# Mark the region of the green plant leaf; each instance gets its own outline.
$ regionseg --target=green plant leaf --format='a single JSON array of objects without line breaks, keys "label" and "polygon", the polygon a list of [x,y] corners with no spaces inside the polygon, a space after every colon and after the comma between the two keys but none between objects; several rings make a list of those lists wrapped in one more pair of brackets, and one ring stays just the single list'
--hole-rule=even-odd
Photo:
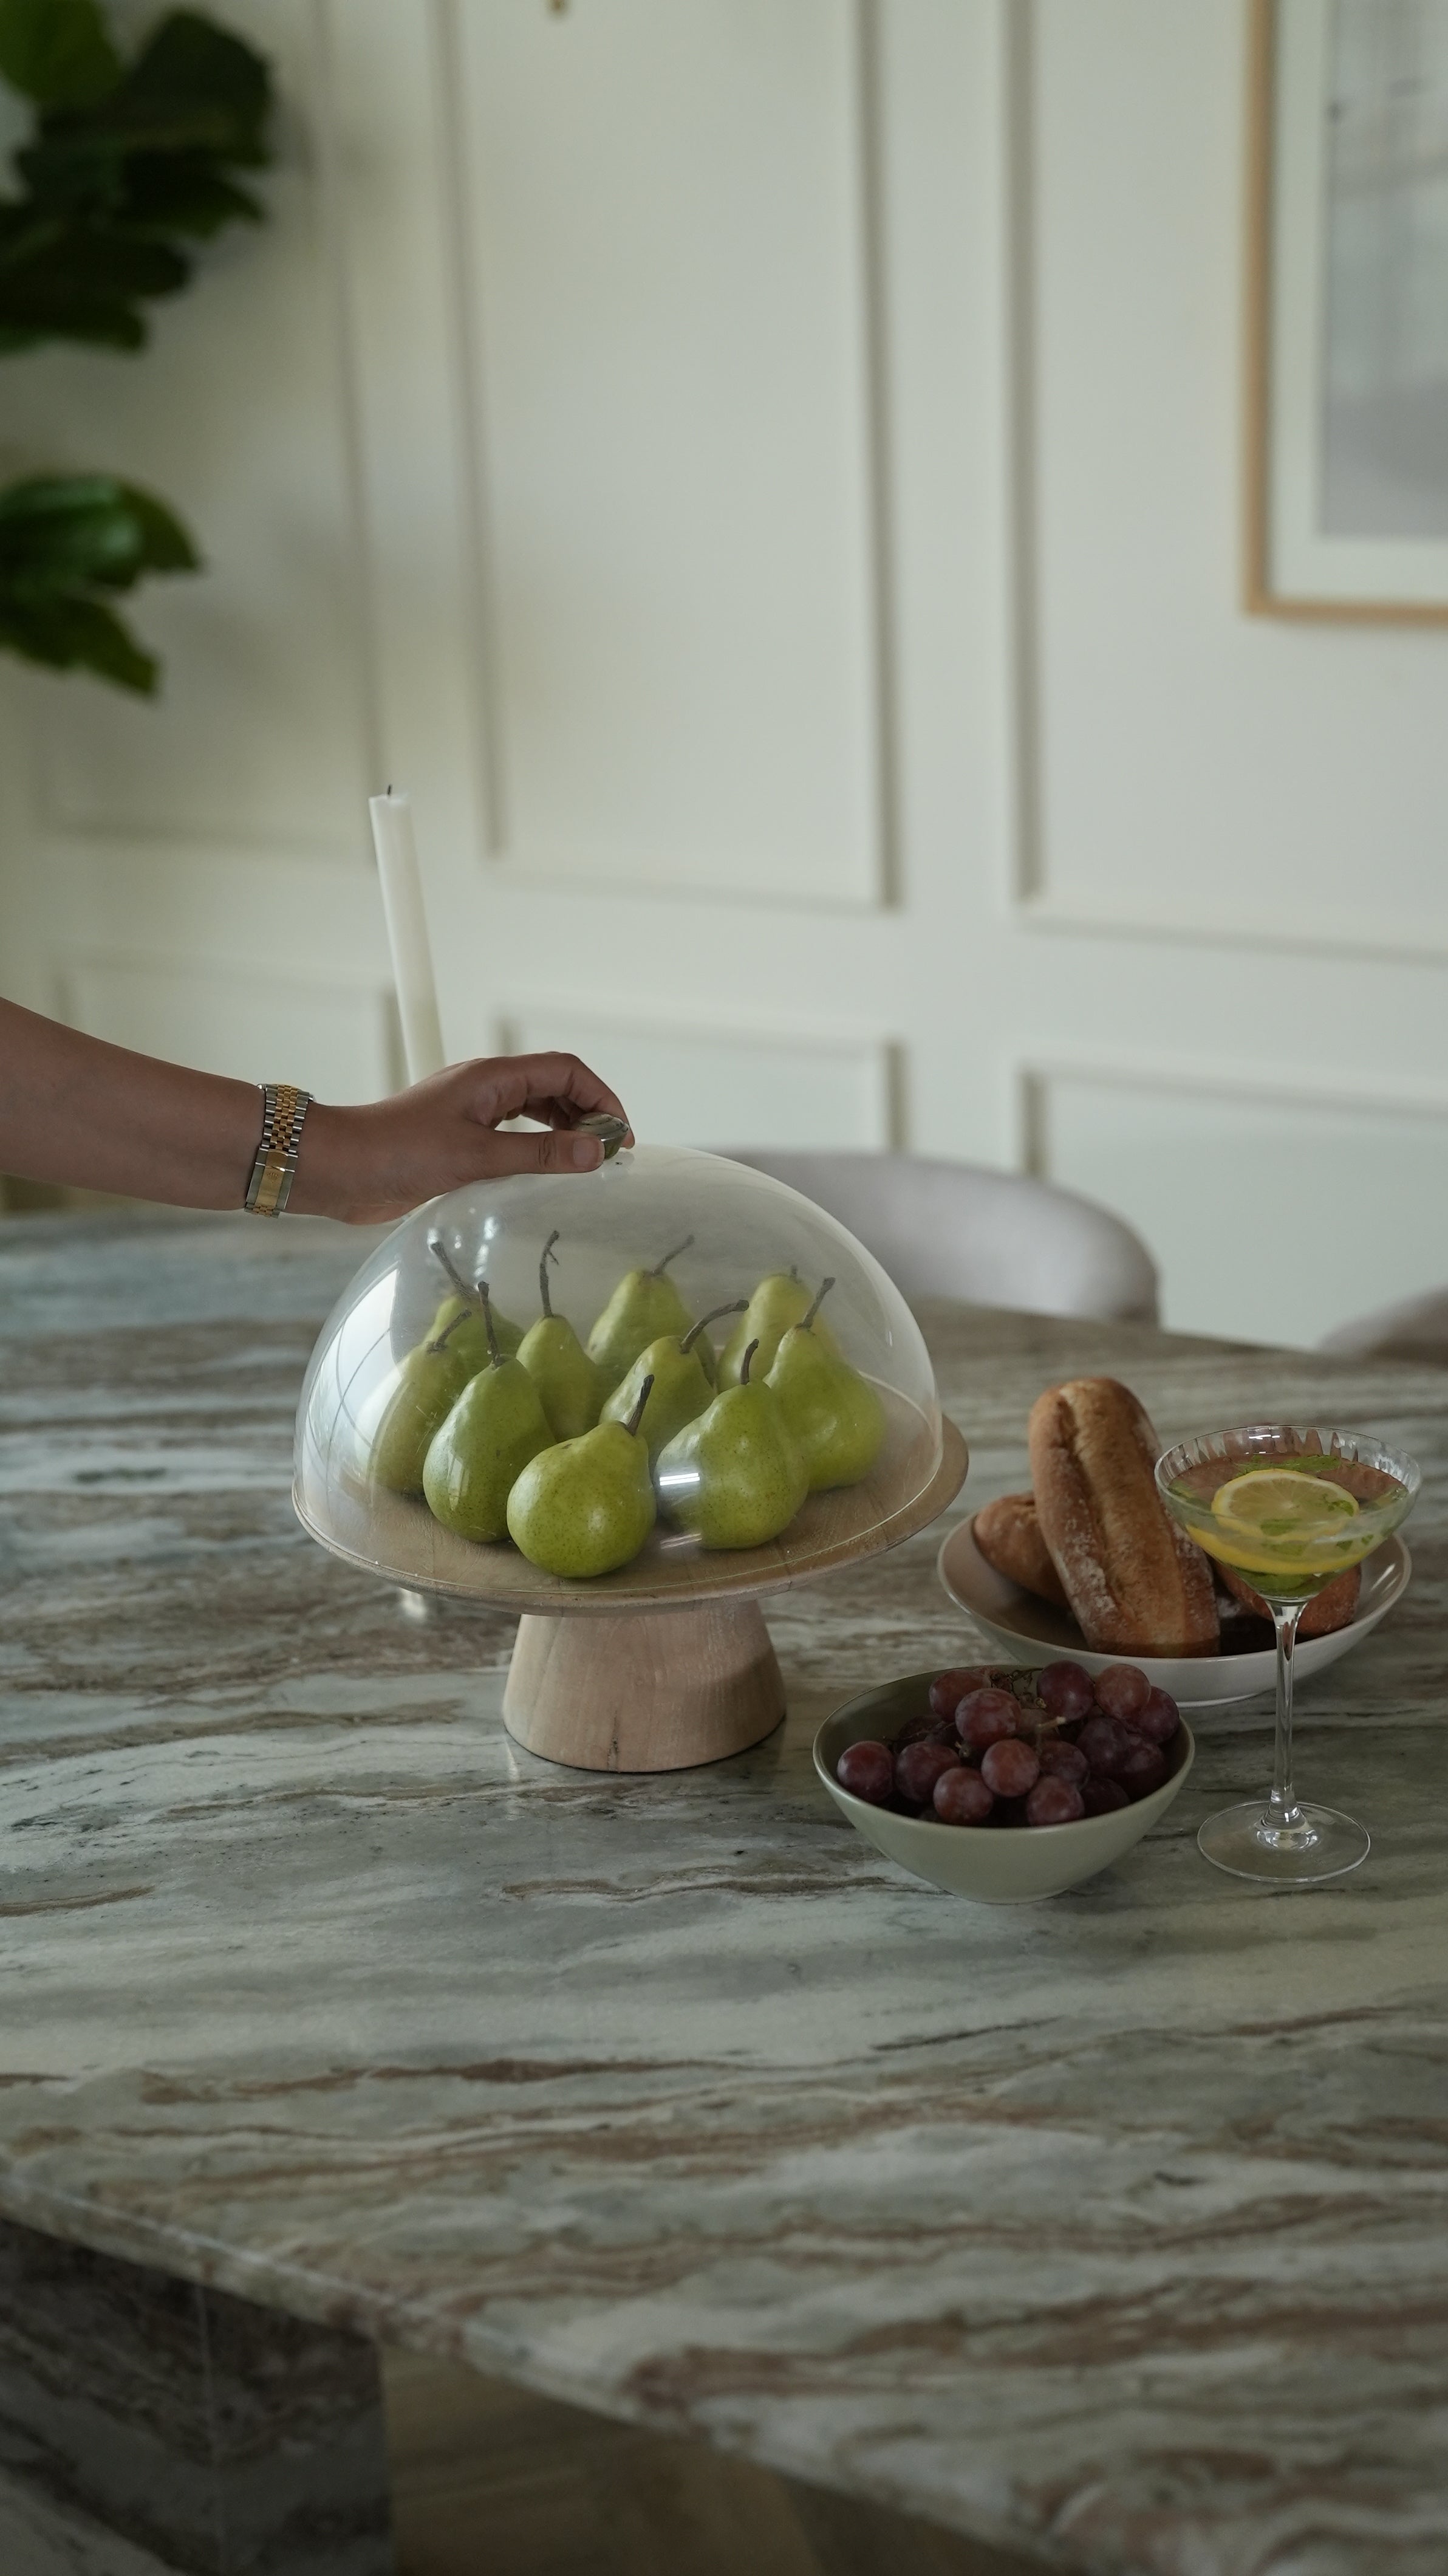
[{"label": "green plant leaf", "polygon": [[255,196],[219,171],[203,154],[137,154],[128,161],[122,190],[110,210],[109,223],[128,234],[165,238],[176,233],[197,237],[212,236],[233,221],[260,223],[266,212]]},{"label": "green plant leaf", "polygon": [[85,667],[114,684],[143,695],[155,695],[159,677],[159,661],[142,646],[115,611],[103,603],[79,599],[46,603],[13,602],[0,591],[0,646],[25,659],[58,670]]},{"label": "green plant leaf", "polygon": [[0,596],[33,604],[88,590],[125,590],[146,574],[195,570],[200,560],[187,530],[163,502],[140,488],[103,475],[30,477],[0,492]]},{"label": "green plant leaf", "polygon": [[270,158],[264,130],[271,103],[271,79],[268,64],[240,40],[191,12],[182,11],[165,18],[115,88],[92,109],[45,114],[37,138],[16,155],[16,165],[36,199],[50,206],[90,207],[114,215],[126,201],[129,175],[138,156],[181,157],[223,167],[263,167]]},{"label": "green plant leaf", "polygon": [[88,107],[105,95],[121,78],[121,64],[96,0],[0,0],[0,77],[43,107]]},{"label": "green plant leaf", "polygon": [[185,140],[241,166],[264,166],[270,157],[263,130],[273,101],[270,65],[241,39],[195,12],[181,9],[163,20],[126,74],[118,103],[121,123],[132,122],[139,136],[152,137],[171,148],[184,147],[181,128],[189,123],[192,130]]},{"label": "green plant leaf", "polygon": [[191,274],[189,260],[171,244],[113,233],[53,216],[37,218],[15,208],[0,208],[0,348],[22,349],[49,339],[81,340],[131,350],[143,344],[147,325],[137,308],[141,301],[177,292]]}]

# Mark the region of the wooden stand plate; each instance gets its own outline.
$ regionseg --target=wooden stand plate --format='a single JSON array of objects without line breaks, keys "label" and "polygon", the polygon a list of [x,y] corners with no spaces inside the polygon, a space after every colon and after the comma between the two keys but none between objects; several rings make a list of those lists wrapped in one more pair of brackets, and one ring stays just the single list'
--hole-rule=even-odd
[{"label": "wooden stand plate", "polygon": [[968,1471],[967,1447],[952,1423],[943,1419],[938,1455],[934,1425],[900,1397],[882,1389],[888,1416],[887,1438],[870,1476],[855,1487],[810,1498],[782,1538],[761,1549],[710,1552],[660,1526],[631,1565],[586,1585],[548,1576],[508,1547],[476,1547],[440,1527],[421,1501],[382,1492],[345,1468],[328,1478],[324,1506],[294,1486],[296,1514],[313,1537],[339,1557],[414,1590],[480,1599],[522,1615],[503,1707],[508,1729],[530,1752],[593,1770],[661,1770],[717,1761],[763,1739],[785,1714],[782,1682],[756,1595],[796,1585],[888,1549],[925,1527],[952,1501]]}]

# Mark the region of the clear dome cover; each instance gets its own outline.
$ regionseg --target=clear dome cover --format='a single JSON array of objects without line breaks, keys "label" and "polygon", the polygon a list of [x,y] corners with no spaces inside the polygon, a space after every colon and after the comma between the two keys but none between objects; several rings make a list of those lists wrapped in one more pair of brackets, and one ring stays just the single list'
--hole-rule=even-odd
[{"label": "clear dome cover", "polygon": [[912,1313],[880,1265],[835,1220],[795,1191],[740,1164],[686,1148],[641,1146],[588,1173],[485,1181],[418,1209],[370,1256],[327,1321],[309,1364],[297,1420],[294,1501],[303,1526],[338,1555],[411,1587],[479,1597],[524,1611],[623,1607],[772,1589],[889,1545],[938,1510],[954,1487],[930,1361]]}]

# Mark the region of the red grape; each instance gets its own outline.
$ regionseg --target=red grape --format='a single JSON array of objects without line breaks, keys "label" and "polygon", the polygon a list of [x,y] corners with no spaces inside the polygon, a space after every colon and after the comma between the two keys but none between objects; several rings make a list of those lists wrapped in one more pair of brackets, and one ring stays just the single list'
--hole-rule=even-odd
[{"label": "red grape", "polygon": [[939,1776],[933,1794],[933,1807],[938,1819],[950,1825],[979,1825],[988,1818],[994,1804],[992,1792],[979,1773],[966,1765],[959,1763]]},{"label": "red grape", "polygon": [[974,1690],[962,1700],[956,1712],[955,1723],[961,1742],[972,1752],[983,1753],[990,1745],[1017,1734],[1020,1718],[1019,1705],[1011,1694],[1000,1689],[987,1687]]},{"label": "red grape", "polygon": [[1093,1704],[1093,1686],[1091,1678],[1079,1664],[1068,1660],[1060,1660],[1047,1665],[1036,1675],[1037,1689],[1046,1708],[1058,1719],[1071,1720],[1086,1716]]},{"label": "red grape", "polygon": [[1047,1775],[1039,1779],[1026,1798],[1025,1818],[1028,1826],[1055,1826],[1079,1820],[1085,1812],[1081,1790],[1066,1779]]},{"label": "red grape", "polygon": [[925,1740],[930,1737],[939,1721],[928,1712],[908,1718],[900,1727],[892,1740],[897,1753],[907,1744]]},{"label": "red grape", "polygon": [[1180,1715],[1177,1703],[1165,1691],[1154,1687],[1143,1707],[1130,1721],[1137,1734],[1155,1744],[1163,1745],[1171,1741],[1180,1729]]},{"label": "red grape", "polygon": [[1057,1777],[1078,1788],[1090,1774],[1087,1758],[1077,1745],[1060,1738],[1048,1739],[1037,1746],[1042,1775]]},{"label": "red grape", "polygon": [[1117,1777],[1129,1751],[1132,1739],[1126,1727],[1110,1716],[1096,1716],[1086,1722],[1079,1739],[1079,1749],[1086,1757],[1093,1773],[1109,1777]]},{"label": "red grape", "polygon": [[1014,1738],[1003,1738],[990,1743],[982,1754],[981,1775],[992,1792],[1004,1798],[1023,1798],[1035,1785],[1040,1773],[1040,1765],[1036,1754],[1030,1746]]},{"label": "red grape", "polygon": [[953,1720],[935,1718],[927,1713],[917,1715],[905,1721],[892,1739],[896,1754],[907,1745],[923,1741],[954,1744],[957,1740]]},{"label": "red grape", "polygon": [[977,1667],[954,1668],[937,1676],[930,1686],[930,1706],[937,1717],[951,1717],[962,1699],[970,1692],[989,1685],[990,1675],[988,1669]]},{"label": "red grape", "polygon": [[1123,1808],[1130,1803],[1126,1792],[1115,1780],[1092,1774],[1080,1792],[1085,1812],[1088,1816],[1097,1816]]},{"label": "red grape", "polygon": [[950,1747],[922,1741],[903,1748],[896,1758],[894,1769],[894,1785],[901,1796],[917,1807],[930,1804],[936,1782],[945,1771],[962,1766],[963,1758],[958,1744]]},{"label": "red grape", "polygon": [[1133,1801],[1145,1797],[1161,1786],[1167,1775],[1166,1757],[1160,1747],[1141,1738],[1136,1738],[1117,1775],[1120,1783]]},{"label": "red grape", "polygon": [[991,1826],[1005,1829],[1025,1827],[1027,1798],[1023,1797],[997,1798],[993,1812],[988,1821]]},{"label": "red grape", "polygon": [[863,1740],[846,1748],[837,1761],[835,1778],[848,1792],[872,1804],[883,1805],[891,1798],[894,1785],[894,1760],[888,1747],[875,1740]]},{"label": "red grape", "polygon": [[1152,1687],[1146,1674],[1137,1667],[1127,1663],[1116,1663],[1106,1667],[1095,1676],[1094,1694],[1097,1707],[1112,1717],[1130,1723],[1146,1704]]}]

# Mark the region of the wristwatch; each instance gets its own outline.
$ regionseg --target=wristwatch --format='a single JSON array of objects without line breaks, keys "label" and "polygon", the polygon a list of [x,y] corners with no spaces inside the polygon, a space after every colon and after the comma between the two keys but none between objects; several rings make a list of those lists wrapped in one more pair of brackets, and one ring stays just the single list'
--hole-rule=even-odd
[{"label": "wristwatch", "polygon": [[262,1086],[264,1110],[261,1136],[245,1199],[245,1209],[260,1216],[277,1217],[285,1210],[296,1169],[301,1128],[313,1095],[289,1084]]}]

